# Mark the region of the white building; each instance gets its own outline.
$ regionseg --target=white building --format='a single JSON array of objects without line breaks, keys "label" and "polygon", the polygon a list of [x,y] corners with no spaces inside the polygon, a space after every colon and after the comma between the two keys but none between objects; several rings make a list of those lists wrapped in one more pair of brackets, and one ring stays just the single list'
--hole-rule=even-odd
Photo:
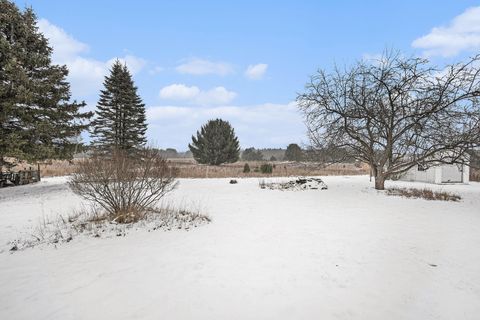
[{"label": "white building", "polygon": [[436,184],[449,183],[469,183],[469,177],[470,169],[468,165],[454,164],[441,164],[427,168],[425,168],[421,165],[412,168],[400,177],[399,180],[406,181],[410,181],[432,183]]}]

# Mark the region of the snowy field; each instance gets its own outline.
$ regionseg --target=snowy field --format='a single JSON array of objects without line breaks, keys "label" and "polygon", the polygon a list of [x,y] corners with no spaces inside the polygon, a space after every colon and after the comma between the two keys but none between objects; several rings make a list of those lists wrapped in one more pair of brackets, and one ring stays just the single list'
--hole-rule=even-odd
[{"label": "snowy field", "polygon": [[[374,190],[367,176],[351,177],[325,177],[329,190],[289,191],[263,190],[258,187],[259,179],[240,179],[237,185],[229,185],[227,179],[181,180],[178,189],[168,197],[170,201],[199,208],[213,219],[211,223],[192,230],[152,231],[135,231],[124,237],[98,238],[79,237],[66,244],[34,247],[13,253],[8,252],[8,241],[27,233],[45,216],[68,214],[82,202],[68,190],[64,178],[51,178],[34,185],[0,189],[0,319],[299,319],[480,319],[480,184],[433,186],[428,187],[458,193],[464,198],[459,203],[408,199],[384,195]],[[387,182],[387,187],[393,185],[425,187],[421,184]]]}]

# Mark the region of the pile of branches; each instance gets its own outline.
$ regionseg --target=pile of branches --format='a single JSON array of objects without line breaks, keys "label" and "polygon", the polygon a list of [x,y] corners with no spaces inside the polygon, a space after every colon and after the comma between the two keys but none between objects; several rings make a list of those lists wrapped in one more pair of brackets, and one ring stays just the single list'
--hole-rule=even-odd
[{"label": "pile of branches", "polygon": [[260,188],[264,189],[279,190],[291,190],[295,191],[306,190],[327,190],[328,188],[326,184],[324,183],[322,179],[318,178],[309,178],[299,177],[297,179],[285,182],[274,182],[268,183],[264,181],[260,181]]}]

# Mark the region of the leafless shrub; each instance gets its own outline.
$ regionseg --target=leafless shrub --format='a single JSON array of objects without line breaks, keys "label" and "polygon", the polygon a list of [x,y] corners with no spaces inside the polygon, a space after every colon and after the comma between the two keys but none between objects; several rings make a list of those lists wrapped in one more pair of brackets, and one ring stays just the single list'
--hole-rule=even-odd
[{"label": "leafless shrub", "polygon": [[130,223],[143,219],[148,212],[154,209],[155,204],[166,194],[174,189],[176,185],[175,180],[177,169],[168,166],[167,162],[159,155],[158,151],[151,149],[145,149],[132,156],[122,151],[115,151],[109,156],[97,154],[79,163],[77,169],[69,181],[69,185],[73,192],[85,199],[98,205],[105,210],[108,219],[117,223]]},{"label": "leafless shrub", "polygon": [[428,200],[433,200],[452,201],[456,202],[461,200],[460,196],[456,194],[450,193],[443,191],[433,191],[429,189],[403,188],[390,188],[386,190],[386,195],[391,195],[402,196],[408,198],[420,198]]}]

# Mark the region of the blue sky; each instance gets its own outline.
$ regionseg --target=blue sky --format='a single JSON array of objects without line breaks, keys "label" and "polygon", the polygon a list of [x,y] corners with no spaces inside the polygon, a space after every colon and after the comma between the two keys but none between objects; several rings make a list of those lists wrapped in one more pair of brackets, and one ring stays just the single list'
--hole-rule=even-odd
[{"label": "blue sky", "polygon": [[94,109],[103,78],[108,72],[108,67],[115,58],[122,59],[132,71],[141,96],[146,104],[149,125],[148,136],[150,143],[160,147],[172,147],[186,151],[191,136],[207,119],[219,117],[230,121],[234,126],[242,147],[283,147],[292,142],[303,144],[308,143],[301,117],[293,101],[308,79],[318,68],[330,69],[334,63],[347,65],[359,59],[378,56],[385,48],[396,48],[406,53],[429,57],[434,64],[442,64],[462,59],[480,50],[480,8],[477,1],[187,1],[104,1],[16,0],[18,7],[32,6],[38,17],[40,30],[49,38],[54,50],[53,61],[69,66],[73,98],[87,101],[89,109]]}]

